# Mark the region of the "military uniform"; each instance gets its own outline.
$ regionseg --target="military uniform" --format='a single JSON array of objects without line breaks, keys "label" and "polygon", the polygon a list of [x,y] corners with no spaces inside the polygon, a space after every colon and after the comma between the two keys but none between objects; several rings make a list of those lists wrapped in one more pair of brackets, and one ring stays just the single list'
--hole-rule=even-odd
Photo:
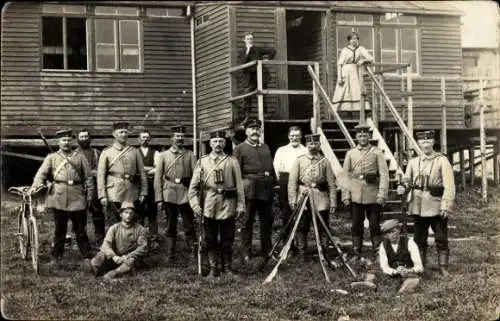
[{"label": "military uniform", "polygon": [[[386,199],[388,194],[389,177],[387,164],[382,151],[382,150],[369,144],[365,147],[359,145],[347,152],[343,166],[344,171],[351,177],[350,189],[343,190],[342,197],[343,201],[349,200],[352,205],[352,229],[353,247],[354,251],[357,255],[361,255],[363,240],[363,222],[365,218],[365,212],[369,222],[370,232],[373,250],[376,251],[381,241],[380,220],[381,222],[381,205],[377,203],[377,199]],[[359,132],[369,132],[369,126],[365,125],[358,125],[355,129]]]},{"label": "military uniform", "polygon": [[[429,155],[424,155],[416,157],[410,160],[406,169],[405,177],[405,181],[407,188],[411,188],[411,197],[409,205],[409,210],[410,214],[415,215],[415,236],[414,234],[415,241],[419,247],[423,261],[425,262],[427,246],[427,239],[429,226],[433,229],[440,266],[446,268],[448,264],[449,249],[448,244],[448,219],[440,215],[441,210],[451,211],[455,197],[455,186],[453,169],[447,157],[439,153],[433,152]],[[416,133],[418,140],[425,139],[434,139],[434,131]]]},{"label": "military uniform", "polygon": [[[46,207],[54,214],[55,226],[54,244],[52,252],[52,256],[58,260],[63,256],[68,220],[71,220],[81,254],[85,257],[91,256],[89,240],[85,228],[87,203],[91,201],[95,188],[92,177],[90,167],[84,155],[77,151],[66,153],[61,150],[48,155],[37,172],[32,185],[35,188],[42,185],[45,185],[46,181],[51,181],[46,198]],[[72,137],[72,132],[68,130],[56,132],[56,138],[68,137]]]},{"label": "military uniform", "polygon": [[[137,148],[128,145],[124,147],[116,142],[109,147],[103,150],[99,160],[97,176],[98,194],[99,201],[106,197],[117,222],[120,220],[118,212],[122,202],[129,202],[136,203],[137,208],[139,196],[147,196],[147,180],[141,155]],[[114,129],[128,129],[128,123],[118,123],[114,125]]]},{"label": "military uniform", "polygon": [[[98,246],[100,246],[105,236],[105,219],[103,211],[97,195],[97,189],[94,189],[92,196],[92,200],[88,209],[91,213],[94,227],[95,240]],[[94,186],[97,186],[97,169],[100,153],[97,149],[93,148],[83,148],[79,147],[75,150],[79,153],[83,154],[86,158],[89,164],[92,171],[92,175]]]},{"label": "military uniform", "polygon": [[[331,207],[336,207],[337,201],[336,180],[329,160],[320,154],[314,155],[309,153],[299,157],[295,162],[291,169],[289,179],[288,189],[289,203],[296,205],[299,197],[303,190],[309,189],[311,198],[313,199],[317,210],[327,225],[329,221],[329,211]],[[299,254],[304,255],[307,249],[307,236],[312,220],[312,215],[310,209],[302,217],[299,227],[298,233],[296,238],[299,252]],[[326,247],[327,239],[324,229],[320,229],[320,236],[323,247]],[[306,135],[306,141],[319,142],[319,135]]]},{"label": "military uniform", "polygon": [[[242,219],[243,223],[241,243],[242,252],[246,260],[250,259],[251,253],[253,226],[256,212],[259,211],[261,248],[261,255],[266,256],[272,247],[271,238],[273,219],[272,205],[273,197],[273,187],[277,181],[273,165],[271,153],[267,144],[253,144],[247,140],[235,148],[234,155],[239,162],[242,174],[246,200],[246,213]],[[246,123],[245,127],[259,127],[263,126],[259,120],[251,120]]]},{"label": "military uniform", "polygon": [[[194,171],[188,194],[190,204],[193,209],[201,208],[204,218],[204,230],[206,238],[206,251],[208,255],[211,270],[215,272],[217,260],[221,259],[223,271],[231,271],[232,257],[232,249],[235,233],[235,218],[238,212],[244,212],[245,206],[245,198],[240,168],[239,164],[235,158],[224,154],[218,156],[213,150],[210,154],[203,157],[199,160]],[[216,132],[211,134],[211,138],[225,138],[225,133]]]},{"label": "military uniform", "polygon": [[[196,242],[196,233],[194,225],[194,215],[189,205],[187,194],[189,185],[196,163],[196,159],[192,151],[174,145],[169,149],[159,154],[159,160],[155,172],[154,182],[155,198],[156,203],[163,202],[167,218],[167,230],[168,252],[170,258],[175,257],[175,252],[177,236],[177,223],[178,213],[182,214],[182,219],[188,250],[194,251]],[[175,126],[174,132],[178,131],[184,133],[184,126]]]}]

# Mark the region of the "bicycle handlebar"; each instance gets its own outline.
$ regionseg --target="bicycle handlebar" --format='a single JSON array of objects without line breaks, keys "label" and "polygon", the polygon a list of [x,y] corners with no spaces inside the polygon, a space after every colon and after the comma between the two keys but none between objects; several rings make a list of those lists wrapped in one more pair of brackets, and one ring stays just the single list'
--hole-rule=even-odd
[{"label": "bicycle handlebar", "polygon": [[[13,186],[8,189],[8,192],[24,197],[28,196],[28,192],[31,187],[32,186]],[[34,195],[38,194],[38,193],[46,187],[47,186],[43,185],[35,189],[35,191]]]}]

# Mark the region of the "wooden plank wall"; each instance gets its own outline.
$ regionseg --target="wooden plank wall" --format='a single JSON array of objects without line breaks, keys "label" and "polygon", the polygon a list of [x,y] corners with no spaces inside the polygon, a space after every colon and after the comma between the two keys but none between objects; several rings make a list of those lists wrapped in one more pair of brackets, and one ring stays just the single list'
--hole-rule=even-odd
[{"label": "wooden plank wall", "polygon": [[[277,29],[275,8],[271,7],[235,6],[235,20],[236,38],[232,40],[233,50],[237,51],[244,48],[243,38],[245,32],[251,31],[254,35],[254,44],[257,46],[271,47],[277,49],[277,38],[276,40]],[[278,113],[278,97],[266,95],[264,98],[264,115],[265,119],[272,119]],[[274,66],[267,66],[271,78],[268,84],[268,88],[277,88],[277,79],[276,72],[277,68]],[[257,118],[257,99],[253,98],[252,105],[251,115]],[[238,93],[242,94],[243,90],[241,77],[238,78]],[[231,64],[236,65],[241,63],[236,61]]]},{"label": "wooden plank wall", "polygon": [[230,95],[230,75],[228,71],[229,65],[230,50],[229,41],[229,15],[228,6],[224,4],[215,4],[211,5],[205,5],[197,7],[195,13],[195,19],[205,16],[210,19],[203,24],[195,27],[196,69],[197,102],[198,116],[198,129],[205,131],[220,128],[226,126],[232,120],[231,109],[229,101]]},{"label": "wooden plank wall", "polygon": [[3,137],[37,136],[36,129],[40,127],[44,132],[51,133],[62,127],[88,128],[94,136],[109,136],[112,122],[126,120],[136,125],[141,123],[148,112],[151,112],[144,125],[150,128],[154,136],[164,136],[169,134],[165,126],[181,123],[187,125],[187,135],[192,136],[192,104],[190,31],[188,18],[143,18],[144,42],[144,73],[78,72],[57,72],[41,71],[41,8],[39,4],[26,2],[13,2],[4,13],[2,24],[1,124]]}]

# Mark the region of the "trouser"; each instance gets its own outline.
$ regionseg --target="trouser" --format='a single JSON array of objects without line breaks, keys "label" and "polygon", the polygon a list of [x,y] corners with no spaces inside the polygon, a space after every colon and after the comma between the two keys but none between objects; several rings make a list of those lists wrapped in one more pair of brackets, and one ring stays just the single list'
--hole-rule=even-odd
[{"label": "trouser", "polygon": [[62,258],[64,251],[65,242],[67,231],[68,220],[71,220],[77,243],[80,251],[83,256],[87,258],[91,255],[91,250],[89,240],[85,229],[86,215],[86,210],[76,211],[67,211],[51,208],[54,215],[55,227],[54,240],[54,244],[52,252],[52,256],[58,259]]},{"label": "trouser", "polygon": [[368,204],[352,203],[352,226],[351,230],[353,242],[353,249],[356,254],[360,254],[362,250],[364,229],[363,224],[365,217],[365,212],[368,220],[373,251],[377,251],[382,239],[382,235],[380,227],[381,215],[381,206],[378,204]]},{"label": "trouser", "polygon": [[96,268],[99,274],[109,272],[114,277],[130,273],[133,269],[137,267],[138,261],[130,257],[120,264],[116,264],[111,258],[107,258],[103,252],[98,252],[92,259],[90,263]]},{"label": "trouser", "polygon": [[272,246],[271,238],[273,219],[272,204],[272,200],[261,200],[249,199],[246,204],[246,211],[241,222],[243,222],[241,244],[241,250],[245,256],[251,256],[252,242],[253,228],[256,212],[259,212],[260,230],[261,253],[264,257],[268,254]]},{"label": "trouser", "polygon": [[218,220],[204,217],[204,228],[206,240],[206,252],[208,253],[209,263],[211,268],[215,268],[217,263],[220,261],[223,269],[231,269],[232,259],[232,250],[235,234],[235,219],[231,218],[223,220]]},{"label": "trouser", "polygon": [[284,172],[280,172],[279,175],[279,182],[280,186],[279,195],[279,202],[282,215],[282,219],[283,225],[284,227],[289,220],[292,212],[289,204],[288,195],[288,182],[289,174]]},{"label": "trouser", "polygon": [[[302,216],[298,226],[298,232],[296,238],[299,254],[303,255],[306,253],[308,245],[307,244],[307,237],[311,226],[312,220],[312,214],[310,210],[305,210]],[[317,219],[318,228],[320,239],[320,243],[325,249],[328,241],[328,236],[323,227],[319,219]],[[321,217],[327,226],[329,226],[329,210],[322,211],[318,211]]]},{"label": "trouser", "polygon": [[[96,196],[95,198],[92,199],[91,205],[88,209],[92,217],[94,228],[95,241],[98,246],[102,245],[105,235],[105,219],[103,211],[102,206]],[[87,223],[86,219],[84,223]]]},{"label": "trouser", "polygon": [[[418,246],[422,256],[422,260],[425,261],[426,254],[428,243],[427,245],[428,232],[430,226],[434,233],[436,248],[439,256],[447,257],[449,255],[448,238],[448,219],[442,217],[438,215],[430,217],[424,217],[416,215],[414,217],[414,241]],[[445,265],[448,263],[444,263],[441,265]]]},{"label": "trouser", "polygon": [[143,203],[138,208],[137,215],[138,213],[138,220],[139,224],[145,226],[145,219],[148,218],[149,235],[152,239],[157,240],[158,236],[157,208],[154,197],[154,191],[152,191],[151,185],[148,191],[148,195]]},{"label": "trouser", "polygon": [[176,204],[165,202],[165,208],[167,223],[167,250],[169,255],[172,256],[175,254],[176,243],[177,237],[177,221],[179,212],[182,217],[182,221],[184,233],[185,233],[187,246],[189,251],[195,251],[196,237],[196,233],[194,225],[194,214],[191,208],[188,203],[182,204]]}]

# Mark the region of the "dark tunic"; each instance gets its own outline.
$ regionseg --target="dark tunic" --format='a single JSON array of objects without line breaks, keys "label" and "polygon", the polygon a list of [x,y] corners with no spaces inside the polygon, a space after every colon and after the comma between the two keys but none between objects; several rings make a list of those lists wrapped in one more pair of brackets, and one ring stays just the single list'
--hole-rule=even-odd
[{"label": "dark tunic", "polygon": [[273,165],[273,161],[270,150],[267,144],[251,145],[247,140],[237,146],[235,149],[234,154],[240,165],[243,179],[243,184],[245,192],[245,196],[247,200],[272,200],[272,190],[273,186],[277,180]]},{"label": "dark tunic", "polygon": [[383,245],[385,249],[388,260],[388,263],[391,268],[395,269],[399,266],[405,266],[409,268],[413,267],[413,262],[410,253],[408,249],[408,238],[404,236],[401,236],[399,242],[397,252],[395,253],[388,239],[384,239]]}]

